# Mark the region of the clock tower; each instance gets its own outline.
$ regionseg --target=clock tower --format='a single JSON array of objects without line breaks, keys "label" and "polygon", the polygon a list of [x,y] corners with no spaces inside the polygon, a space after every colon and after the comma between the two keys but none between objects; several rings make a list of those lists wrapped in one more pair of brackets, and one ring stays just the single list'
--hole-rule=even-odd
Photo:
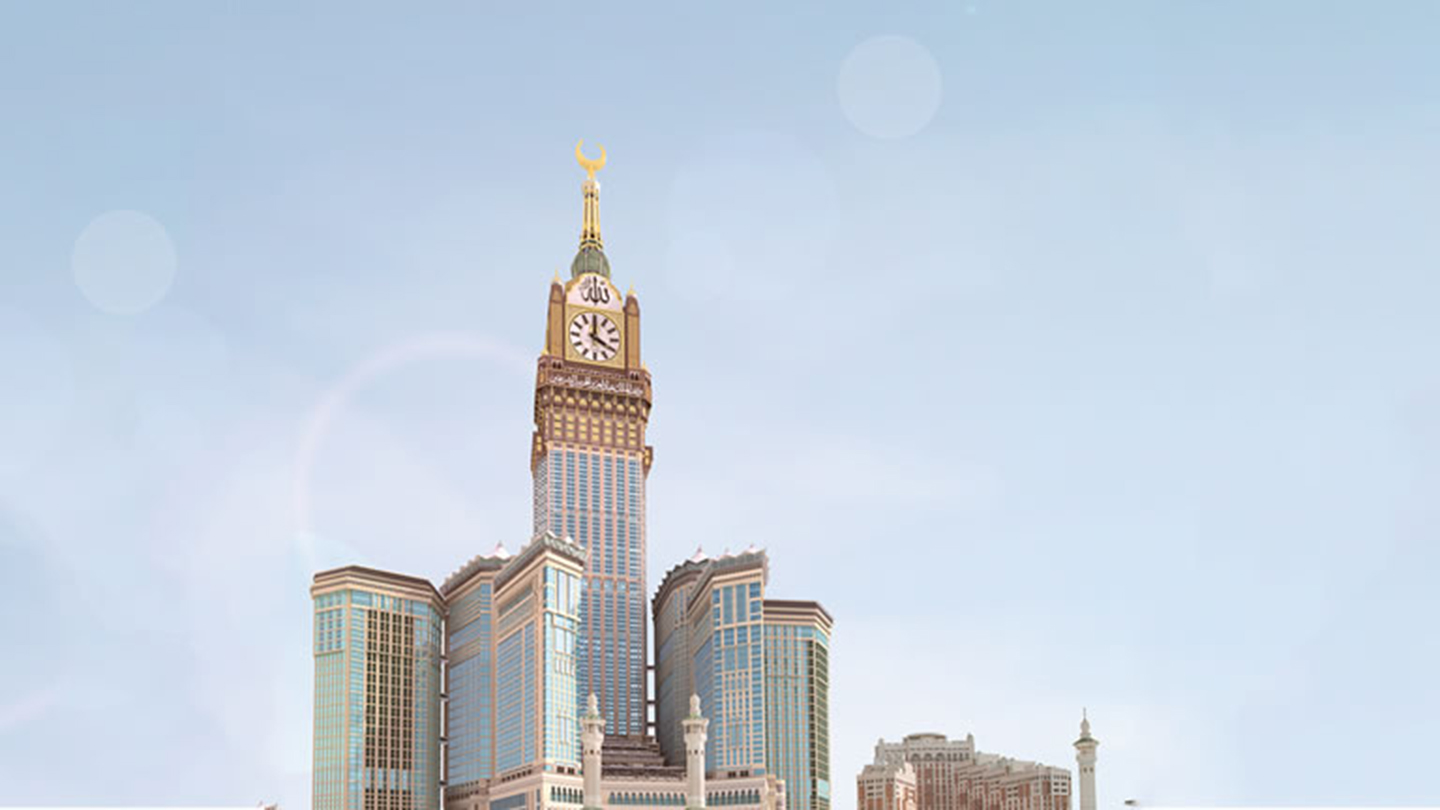
[{"label": "clock tower", "polygon": [[653,456],[644,436],[652,400],[650,375],[640,360],[640,306],[633,290],[622,296],[612,280],[600,233],[598,172],[606,161],[603,147],[598,159],[587,158],[577,143],[575,156],[588,175],[582,185],[583,215],[579,246],[566,281],[557,275],[549,291],[544,347],[537,362],[531,464],[534,499],[534,530],[568,537],[589,552],[575,652],[578,698],[595,694],[608,732],[617,736],[647,734],[645,485]]}]

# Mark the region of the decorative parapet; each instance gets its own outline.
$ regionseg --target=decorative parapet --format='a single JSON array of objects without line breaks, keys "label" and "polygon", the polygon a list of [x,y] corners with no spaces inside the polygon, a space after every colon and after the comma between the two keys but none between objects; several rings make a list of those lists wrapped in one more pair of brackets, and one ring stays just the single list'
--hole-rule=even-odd
[{"label": "decorative parapet", "polygon": [[706,561],[699,581],[692,591],[687,611],[694,605],[695,601],[704,590],[710,579],[719,574],[734,570],[757,567],[762,569],[762,580],[768,582],[768,556],[763,549],[751,550],[735,554],[729,554]]},{"label": "decorative parapet", "polygon": [[709,563],[708,559],[703,561],[688,560],[673,567],[663,576],[652,599],[652,614],[658,616],[659,606],[672,590],[690,579],[698,576],[705,570]]},{"label": "decorative parapet", "polygon": [[483,571],[499,571],[504,567],[509,557],[492,555],[478,555],[474,557],[445,579],[440,589],[440,593],[444,596],[448,596],[476,574]]},{"label": "decorative parapet", "polygon": [[504,567],[496,577],[494,586],[497,590],[522,570],[546,549],[570,558],[584,568],[588,559],[588,551],[548,530],[534,538],[512,559]]}]

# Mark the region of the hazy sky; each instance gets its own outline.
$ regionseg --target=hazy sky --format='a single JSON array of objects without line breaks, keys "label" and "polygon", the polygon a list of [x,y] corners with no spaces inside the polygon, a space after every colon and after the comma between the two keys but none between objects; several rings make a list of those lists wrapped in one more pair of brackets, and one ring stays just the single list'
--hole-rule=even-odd
[{"label": "hazy sky", "polygon": [[903,10],[887,4],[700,4],[536,9],[517,2],[391,12],[353,1],[293,12],[280,3],[7,3],[0,7],[0,750],[0,803],[310,804],[310,578],[315,569],[358,561],[438,579],[499,541],[516,550],[530,531],[530,403],[550,277],[571,261],[581,222],[576,140],[607,147],[601,221],[617,284],[638,290],[655,393],[649,497],[649,584],[696,548],[769,548],[773,596],[819,599],[834,615],[832,768],[837,810],[853,808],[855,775],[877,740],[922,730],[974,735],[981,749],[1071,767],[1082,705],[1095,725],[1100,803],[1440,803],[1435,764],[1440,654],[1436,488],[1440,486],[1440,226],[1440,4],[1428,2],[955,2]]}]

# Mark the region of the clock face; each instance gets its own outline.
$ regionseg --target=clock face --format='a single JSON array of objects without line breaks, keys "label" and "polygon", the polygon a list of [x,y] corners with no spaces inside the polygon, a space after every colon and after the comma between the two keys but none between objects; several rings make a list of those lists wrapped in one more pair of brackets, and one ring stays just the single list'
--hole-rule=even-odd
[{"label": "clock face", "polygon": [[613,358],[620,348],[620,331],[614,322],[604,315],[596,312],[584,312],[571,319],[569,330],[569,338],[576,352],[582,357],[592,361],[603,362]]}]

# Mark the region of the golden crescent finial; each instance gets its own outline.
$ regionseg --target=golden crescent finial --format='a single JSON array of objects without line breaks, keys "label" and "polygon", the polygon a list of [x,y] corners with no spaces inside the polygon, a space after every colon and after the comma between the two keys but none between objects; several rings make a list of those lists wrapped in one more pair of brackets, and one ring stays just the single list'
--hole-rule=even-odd
[{"label": "golden crescent finial", "polygon": [[580,166],[587,171],[588,179],[593,180],[596,172],[603,168],[606,162],[606,152],[603,146],[600,147],[600,157],[596,159],[587,158],[582,151],[583,143],[583,138],[577,142],[575,150],[576,159]]}]

